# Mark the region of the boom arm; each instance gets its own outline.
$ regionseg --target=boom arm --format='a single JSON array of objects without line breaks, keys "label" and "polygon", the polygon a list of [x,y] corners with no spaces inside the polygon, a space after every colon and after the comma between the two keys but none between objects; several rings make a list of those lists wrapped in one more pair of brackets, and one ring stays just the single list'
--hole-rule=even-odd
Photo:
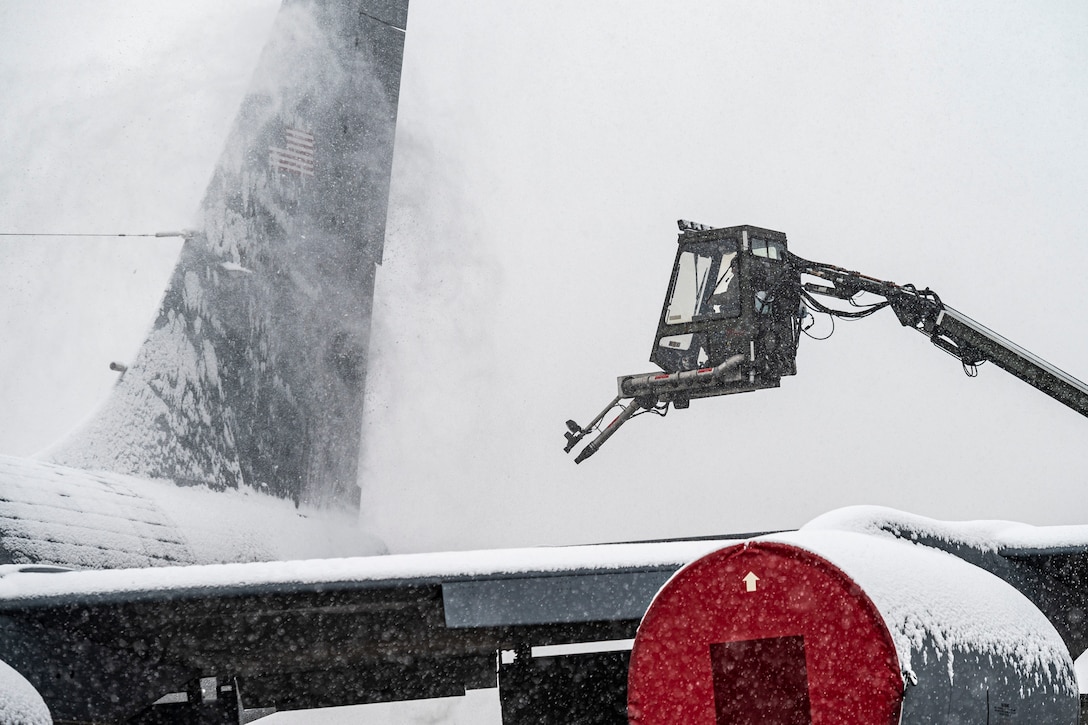
[{"label": "boom arm", "polygon": [[879,280],[840,268],[809,262],[792,255],[791,260],[803,274],[809,274],[830,282],[832,286],[808,283],[803,284],[802,297],[817,310],[830,311],[811,298],[812,293],[843,299],[851,299],[863,292],[885,297],[886,302],[869,308],[891,307],[902,324],[913,328],[930,338],[933,344],[957,358],[968,368],[989,361],[1081,414],[1088,417],[1088,385],[1075,378],[960,312],[943,304],[937,294],[928,289],[922,290]]}]

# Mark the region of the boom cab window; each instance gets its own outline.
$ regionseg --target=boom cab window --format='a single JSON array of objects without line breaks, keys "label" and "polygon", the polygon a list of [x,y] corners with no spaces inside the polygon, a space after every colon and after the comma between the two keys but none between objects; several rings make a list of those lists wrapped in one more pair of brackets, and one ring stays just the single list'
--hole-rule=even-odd
[{"label": "boom cab window", "polygon": [[772,240],[752,238],[751,245],[752,255],[778,261],[782,261],[786,259],[786,249],[784,244],[777,240]]},{"label": "boom cab window", "polygon": [[723,240],[693,246],[679,255],[673,289],[668,305],[665,322],[669,325],[683,324],[705,320],[739,316],[741,312],[741,301],[739,289],[738,256],[735,241]]}]

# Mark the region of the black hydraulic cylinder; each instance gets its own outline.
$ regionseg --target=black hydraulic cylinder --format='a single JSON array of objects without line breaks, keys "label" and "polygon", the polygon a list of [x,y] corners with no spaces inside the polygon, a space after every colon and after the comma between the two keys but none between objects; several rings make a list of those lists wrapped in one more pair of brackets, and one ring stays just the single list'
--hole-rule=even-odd
[{"label": "black hydraulic cylinder", "polygon": [[630,401],[621,413],[602,431],[600,435],[588,444],[578,455],[575,459],[576,464],[580,463],[595,453],[616,431],[619,427],[633,416],[641,406],[639,399],[635,399]]}]

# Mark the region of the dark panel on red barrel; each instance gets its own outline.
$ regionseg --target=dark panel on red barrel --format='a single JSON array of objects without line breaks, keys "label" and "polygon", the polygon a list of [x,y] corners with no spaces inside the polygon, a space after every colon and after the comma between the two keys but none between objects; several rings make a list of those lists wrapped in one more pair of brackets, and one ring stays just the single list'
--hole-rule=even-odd
[{"label": "dark panel on red barrel", "polygon": [[716,725],[764,725],[768,723],[780,723],[784,725],[808,725],[811,720],[803,636],[790,636],[710,644],[710,653],[714,682]]}]

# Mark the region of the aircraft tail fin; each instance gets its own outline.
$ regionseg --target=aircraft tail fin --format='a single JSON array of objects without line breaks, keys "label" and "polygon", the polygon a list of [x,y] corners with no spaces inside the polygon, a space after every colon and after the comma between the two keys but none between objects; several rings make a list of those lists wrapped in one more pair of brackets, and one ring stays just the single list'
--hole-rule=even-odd
[{"label": "aircraft tail fin", "polygon": [[187,238],[151,332],[135,359],[125,368],[108,402],[86,425],[47,454],[49,460],[66,465],[227,488],[246,484],[309,506],[359,506],[357,473],[375,268],[382,254],[408,0],[288,0],[282,8],[204,199],[197,224]]}]

